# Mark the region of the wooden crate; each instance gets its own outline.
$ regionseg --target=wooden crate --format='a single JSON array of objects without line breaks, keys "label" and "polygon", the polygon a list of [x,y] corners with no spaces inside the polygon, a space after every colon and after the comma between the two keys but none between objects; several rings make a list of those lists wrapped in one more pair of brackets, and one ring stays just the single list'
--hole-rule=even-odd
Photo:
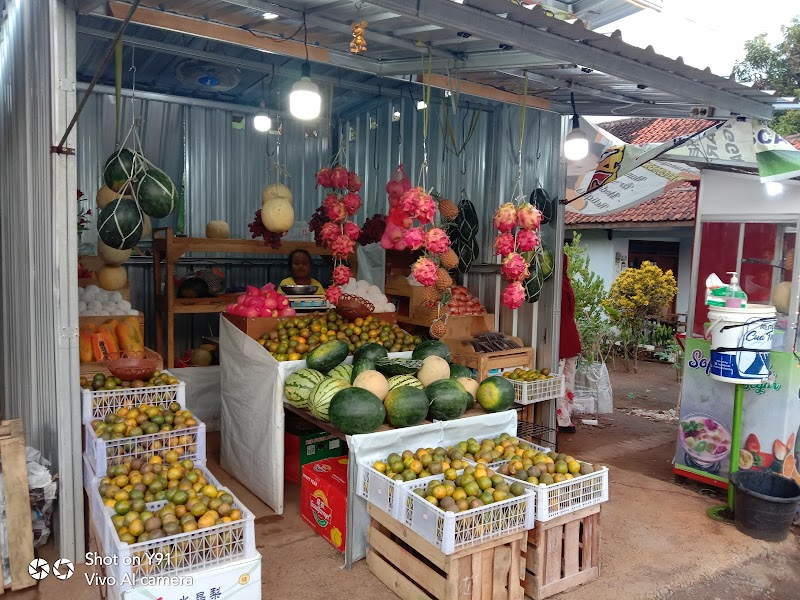
[{"label": "wooden crate", "polygon": [[600,567],[600,506],[594,506],[544,523],[537,521],[534,530],[529,533],[525,559],[526,571],[524,586],[526,596],[534,600],[541,600],[599,578]]},{"label": "wooden crate", "polygon": [[527,532],[520,532],[463,550],[447,556],[410,529],[373,505],[368,505],[372,520],[368,535],[367,564],[372,573],[402,600],[460,600],[466,598],[473,600],[523,600],[523,589],[520,581],[523,571],[521,548],[525,546]]},{"label": "wooden crate", "polygon": [[[231,314],[223,313],[223,317],[239,329],[250,337],[257,340],[263,335],[274,330],[279,322],[290,317],[263,317],[249,318]],[[398,316],[394,313],[375,313],[374,316],[381,320],[391,323],[396,322]]]},{"label": "wooden crate", "polygon": [[[0,421],[0,459],[2,466],[9,547],[5,553],[9,556],[11,576],[11,590],[15,591],[37,585],[37,581],[29,575],[29,565],[34,558],[32,521],[28,481],[24,431],[22,420]],[[0,585],[0,596],[4,593],[3,585]]]},{"label": "wooden crate", "polygon": [[520,338],[512,337],[515,342],[522,347],[516,349],[493,352],[480,353],[475,351],[470,343],[470,338],[445,338],[441,341],[447,344],[451,351],[453,362],[477,370],[477,381],[482,381],[488,377],[491,370],[516,367],[533,368],[534,364],[534,348],[525,347]]}]

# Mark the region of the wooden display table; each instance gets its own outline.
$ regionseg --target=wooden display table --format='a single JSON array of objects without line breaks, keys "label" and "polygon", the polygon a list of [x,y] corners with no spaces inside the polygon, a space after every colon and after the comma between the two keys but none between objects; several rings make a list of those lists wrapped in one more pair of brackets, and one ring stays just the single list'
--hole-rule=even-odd
[{"label": "wooden display table", "polygon": [[[174,366],[174,318],[176,314],[221,313],[242,294],[225,294],[211,298],[177,298],[174,279],[176,263],[188,252],[287,255],[297,249],[307,250],[311,255],[332,255],[331,250],[317,246],[314,242],[285,241],[276,249],[259,240],[194,238],[174,236],[171,228],[155,228],[153,232],[152,254],[153,256],[154,294],[156,318],[156,350],[163,356],[169,369]],[[162,260],[166,263],[163,269],[164,281],[162,282]],[[166,344],[164,340],[164,328],[166,324]],[[356,264],[352,268],[356,273]]]},{"label": "wooden display table", "polygon": [[368,510],[371,520],[368,536],[367,564],[371,572],[399,597],[405,600],[459,600],[466,597],[475,600],[523,600],[523,590],[521,583],[521,551],[528,533],[524,531],[493,540],[447,555],[442,552],[409,528],[370,504]]},{"label": "wooden display table", "polygon": [[452,354],[452,362],[469,367],[477,371],[477,381],[481,382],[489,376],[489,372],[494,369],[502,369],[514,367],[534,368],[534,348],[524,346],[521,338],[511,337],[520,347],[516,349],[493,352],[476,352],[472,346],[469,339],[461,338],[452,339],[448,338],[443,339],[450,349]]}]

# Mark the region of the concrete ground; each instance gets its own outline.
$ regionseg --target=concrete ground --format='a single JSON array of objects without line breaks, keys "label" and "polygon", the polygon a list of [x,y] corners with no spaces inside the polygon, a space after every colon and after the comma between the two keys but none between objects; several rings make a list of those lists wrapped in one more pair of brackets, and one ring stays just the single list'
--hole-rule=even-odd
[{"label": "concrete ground", "polygon": [[[626,413],[638,407],[658,412],[675,406],[677,394],[674,371],[663,365],[644,366],[633,379],[623,372],[612,372],[617,412],[602,417],[600,426],[579,426],[577,433],[559,437],[559,449],[589,461],[610,466],[610,501],[602,506],[601,577],[596,581],[557,596],[556,600],[795,600],[800,598],[800,544],[794,531],[787,541],[775,545],[758,541],[739,533],[734,527],[714,522],[704,515],[707,508],[722,503],[722,495],[689,482],[675,482],[671,470],[676,425]],[[287,484],[285,515],[277,516],[219,467],[219,437],[209,435],[209,462],[211,469],[256,516],[256,543],[262,555],[263,599],[276,600],[299,598],[306,600],[328,600],[334,595],[369,600],[392,598],[391,592],[371,574],[362,560],[349,572],[342,569],[343,557],[299,518],[299,488]],[[8,594],[11,600],[53,599],[92,600],[100,598],[100,590],[87,585],[82,564],[71,580],[64,582],[48,577],[35,589]],[[57,558],[51,546],[40,554],[51,562]]]}]

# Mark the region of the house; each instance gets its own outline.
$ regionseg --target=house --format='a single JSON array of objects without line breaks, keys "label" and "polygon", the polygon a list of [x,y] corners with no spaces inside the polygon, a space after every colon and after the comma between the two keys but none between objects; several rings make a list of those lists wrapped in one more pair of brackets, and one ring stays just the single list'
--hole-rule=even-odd
[{"label": "house", "polygon": [[[604,280],[607,290],[621,271],[630,266],[637,267],[644,261],[655,263],[663,269],[671,269],[677,280],[679,292],[668,312],[683,315],[687,312],[690,295],[690,275],[697,195],[697,183],[687,181],[684,185],[638,205],[614,214],[593,216],[570,212],[565,215],[566,239],[571,241],[574,232],[579,232],[589,251],[592,269]],[[598,126],[626,143],[639,144],[658,143],[702,130],[712,125],[712,121],[690,119],[632,118],[602,123]]]}]

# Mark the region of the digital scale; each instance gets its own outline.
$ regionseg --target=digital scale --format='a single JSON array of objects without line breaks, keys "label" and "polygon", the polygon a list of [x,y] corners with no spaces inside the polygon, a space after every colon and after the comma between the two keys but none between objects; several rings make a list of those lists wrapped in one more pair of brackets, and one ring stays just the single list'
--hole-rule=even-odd
[{"label": "digital scale", "polygon": [[290,307],[299,312],[309,312],[327,310],[334,307],[332,304],[329,304],[324,296],[314,295],[287,295]]}]

